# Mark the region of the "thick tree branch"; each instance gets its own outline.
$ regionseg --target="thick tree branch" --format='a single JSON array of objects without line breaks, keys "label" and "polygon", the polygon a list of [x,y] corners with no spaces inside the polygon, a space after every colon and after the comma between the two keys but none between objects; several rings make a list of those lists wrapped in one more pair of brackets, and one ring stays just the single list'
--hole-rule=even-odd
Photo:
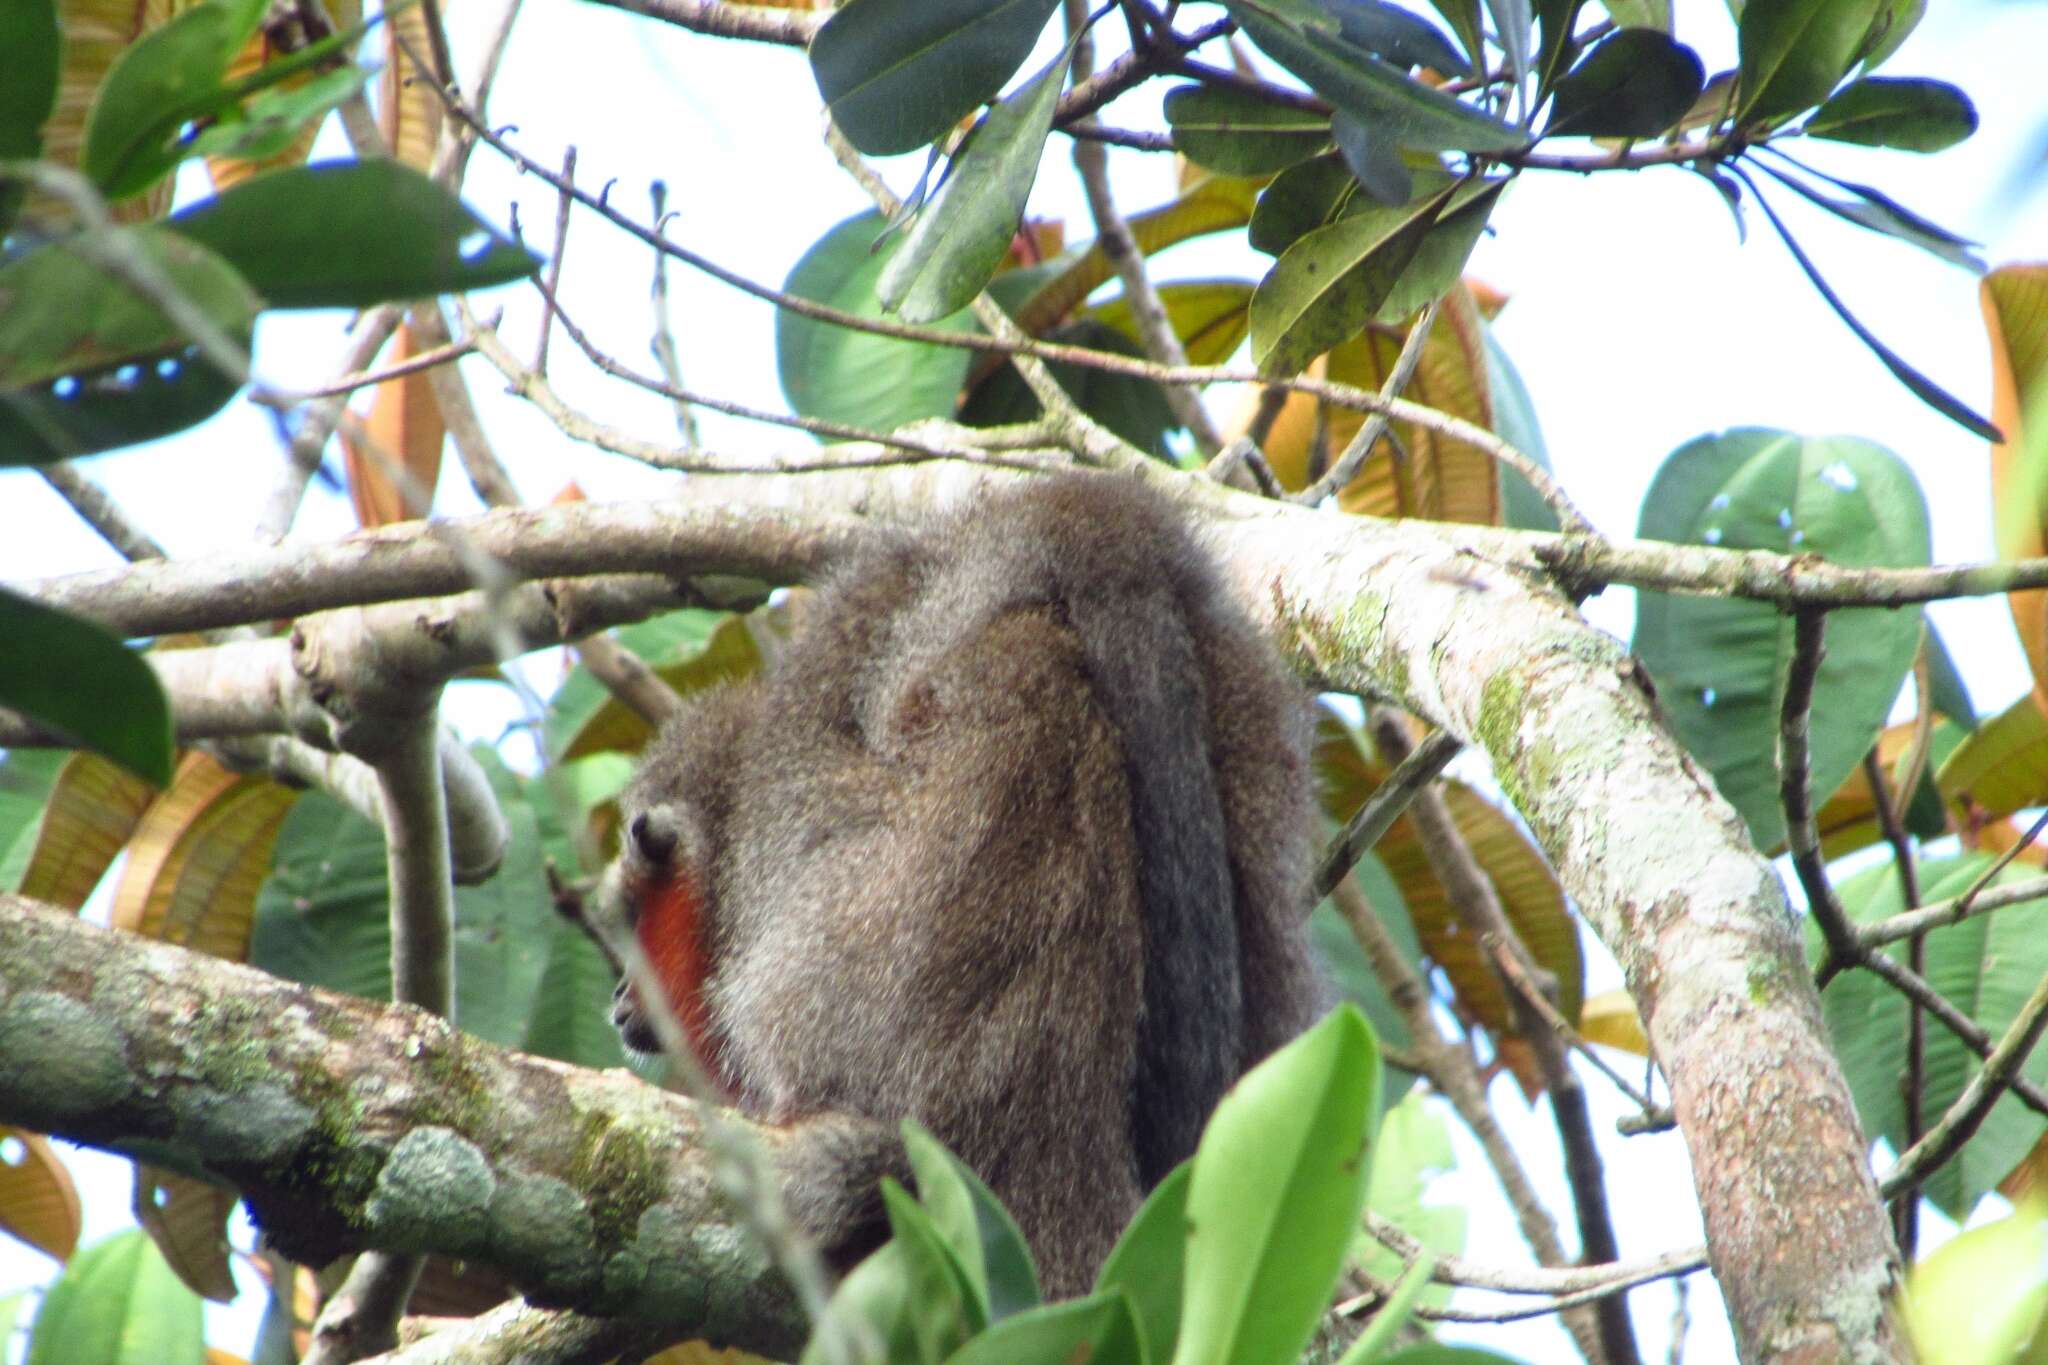
[{"label": "thick tree branch", "polygon": [[[492,1047],[408,1006],[389,1006],[284,982],[251,968],[84,923],[66,911],[0,895],[0,1112],[11,1123],[113,1150],[135,1152],[241,1189],[263,1230],[293,1258],[315,1264],[368,1247],[474,1259],[509,1274],[534,1301],[620,1318],[761,1353],[787,1353],[802,1339],[801,1320],[780,1279],[744,1235],[744,1221],[715,1183],[699,1106],[617,1071],[597,1073]],[[731,1116],[724,1121],[757,1137],[772,1158],[785,1147],[785,1134]]]}]

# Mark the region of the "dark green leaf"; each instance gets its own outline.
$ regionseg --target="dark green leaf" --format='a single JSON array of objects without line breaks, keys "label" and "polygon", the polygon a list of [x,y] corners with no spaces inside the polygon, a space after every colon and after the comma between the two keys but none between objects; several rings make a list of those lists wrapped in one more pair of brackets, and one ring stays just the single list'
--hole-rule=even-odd
[{"label": "dark green leaf", "polygon": [[883,306],[913,323],[933,322],[968,305],[993,277],[1015,235],[1036,174],[1071,54],[1071,47],[1030,82],[993,107],[953,161],[946,181],[922,209],[902,246],[884,267],[875,285]]},{"label": "dark green leaf", "polygon": [[1458,279],[1498,199],[1510,181],[1466,179],[1457,186],[1447,207],[1426,233],[1373,317],[1377,322],[1398,323],[1444,292]]},{"label": "dark green leaf", "polygon": [[1804,126],[1805,134],[1832,140],[1921,152],[1939,151],[1966,139],[1977,129],[1977,112],[1965,93],[1951,84],[1930,79],[1869,77],[1849,83],[1825,103]]},{"label": "dark green leaf", "polygon": [[1480,12],[1480,0],[1431,0],[1432,5],[1451,27],[1468,58],[1478,61],[1485,52],[1484,27]]},{"label": "dark green leaf", "polygon": [[1098,1292],[1121,1289],[1131,1304],[1146,1360],[1162,1364],[1172,1359],[1182,1307],[1183,1265],[1188,1237],[1186,1202],[1191,1164],[1183,1161],[1156,1186],[1116,1242],[1099,1273],[1094,1287]]},{"label": "dark green leaf", "polygon": [[260,302],[234,270],[209,251],[152,225],[82,233],[30,251],[0,269],[0,466],[51,461],[145,440],[193,425],[226,404],[239,386],[199,356],[187,338],[160,310],[99,263],[108,257],[148,262],[229,337],[247,346]]},{"label": "dark green leaf", "polygon": [[1178,149],[1197,165],[1228,175],[1253,176],[1277,172],[1327,148],[1332,134],[1328,117],[1264,100],[1234,88],[1186,84],[1170,90],[1165,97],[1164,111]]},{"label": "dark green leaf", "polygon": [[904,1142],[915,1174],[920,1201],[928,1212],[935,1231],[953,1251],[963,1269],[983,1321],[997,1322],[1040,1303],[1038,1282],[1028,1249],[1013,1219],[979,1177],[914,1120],[903,1121]]},{"label": "dark green leaf", "polygon": [[1446,75],[1459,76],[1471,74],[1471,64],[1436,26],[1408,11],[1383,0],[1320,0],[1320,7],[1337,19],[1340,33],[1349,42],[1398,66],[1428,68]]},{"label": "dark green leaf", "polygon": [[1704,85],[1704,67],[1694,51],[1655,29],[1622,29],[1601,42],[1558,83],[1546,136],[1651,137],[1669,130],[1691,107]]},{"label": "dark green leaf", "polygon": [[1508,75],[1518,87],[1523,82],[1530,68],[1530,43],[1535,34],[1530,0],[1487,0],[1487,8],[1494,18],[1494,33],[1504,55]]},{"label": "dark green leaf", "polygon": [[143,1230],[131,1228],[77,1253],[45,1294],[35,1316],[24,1365],[201,1365],[205,1352],[202,1300],[178,1278]]},{"label": "dark green leaf", "polygon": [[1208,1361],[1292,1361],[1307,1342],[1355,1237],[1370,1175],[1369,1133],[1378,1110],[1379,1058],[1370,1028],[1356,1008],[1342,1004],[1319,1024],[1252,1070],[1226,1095],[1206,1127],[1195,1157],[1188,1195],[1190,1234],[1185,1269],[1184,1304],[1176,1359]]},{"label": "dark green leaf", "polygon": [[1380,138],[1370,127],[1347,114],[1339,113],[1332,121],[1332,130],[1341,158],[1367,196],[1378,204],[1391,207],[1406,204],[1413,195],[1413,175],[1396,147]]},{"label": "dark green leaf", "polygon": [[1034,1308],[1007,1319],[970,1340],[948,1360],[948,1365],[1098,1365],[1142,1365],[1148,1358],[1142,1354],[1130,1300],[1119,1291]]},{"label": "dark green leaf", "polygon": [[1253,359],[1264,374],[1293,375],[1318,355],[1356,334],[1378,311],[1452,197],[1448,188],[1401,208],[1369,207],[1301,236],[1281,256],[1255,293],[1250,312]]},{"label": "dark green leaf", "polygon": [[1852,331],[1908,389],[1928,405],[1978,436],[1993,442],[2003,441],[2003,435],[1991,423],[1931,380],[1884,344],[1848,310],[1786,228],[1768,201],[1758,194],[1751,182],[1752,195],[1812,284]]},{"label": "dark green leaf", "polygon": [[1549,93],[1566,64],[1568,55],[1572,50],[1571,41],[1583,0],[1536,0],[1535,12],[1539,41],[1535,68],[1539,101]]},{"label": "dark green leaf", "polygon": [[0,652],[0,703],[115,761],[160,787],[169,783],[174,750],[169,705],[152,669],[136,654],[99,626],[0,590],[0,639],[8,643]]},{"label": "dark green leaf", "polygon": [[187,123],[204,115],[217,98],[227,63],[247,34],[238,31],[237,17],[225,4],[203,3],[144,35],[122,52],[97,91],[87,117],[80,167],[110,199],[140,193],[174,166],[184,154],[176,142]]},{"label": "dark green leaf", "polygon": [[1757,163],[1759,169],[1821,208],[1858,225],[1912,244],[1942,259],[1981,274],[1986,266],[1972,249],[1975,244],[1920,216],[1870,186],[1841,180],[1801,165],[1799,169],[1848,191],[1857,197],[1847,200],[1830,197],[1796,177],[1782,173],[1769,164]]},{"label": "dark green leaf", "polygon": [[[776,316],[777,373],[792,409],[799,414],[884,431],[921,418],[949,416],[972,359],[972,352],[849,330],[786,310]],[[877,248],[875,243],[887,226],[879,214],[870,210],[842,222],[819,239],[794,267],[784,285],[785,292],[867,317],[883,316],[874,284],[902,243],[898,236]],[[977,327],[965,310],[937,321],[935,325],[966,333]]]},{"label": "dark green leaf", "polygon": [[1453,149],[1477,152],[1496,152],[1522,148],[1530,139],[1520,130],[1414,79],[1390,64],[1319,32],[1312,33],[1280,16],[1265,0],[1228,0],[1228,7],[1247,35],[1266,53],[1338,109],[1366,122],[1400,147],[1425,151]]},{"label": "dark green leaf", "polygon": [[1866,49],[1861,58],[1861,68],[1866,74],[1875,70],[1885,62],[1914,30],[1924,16],[1928,0],[1885,0],[1866,38]]},{"label": "dark green leaf", "polygon": [[530,276],[540,263],[531,253],[496,233],[448,190],[395,160],[379,158],[360,161],[331,161],[263,174],[171,217],[165,226],[218,252],[245,276],[271,306],[280,308],[365,307],[383,301],[473,290]]},{"label": "dark green leaf", "polygon": [[316,76],[299,86],[273,86],[252,97],[235,118],[224,118],[203,130],[181,153],[187,156],[219,156],[258,160],[283,152],[303,128],[352,96],[375,72],[370,68],[347,64]]},{"label": "dark green leaf", "polygon": [[[2004,1033],[2039,980],[2048,973],[2048,936],[2039,932],[2040,903],[2031,903],[1933,930],[1925,938],[1926,980],[1995,1039]],[[1906,1002],[1882,979],[1865,972],[1844,972],[1822,994],[1823,1011],[1867,1134],[1906,1147],[1906,1122],[1900,1084],[1900,1041],[1906,1034]],[[2043,1121],[2009,1093],[1999,1100],[1959,1155],[1932,1176],[1922,1190],[1948,1216],[1959,1221],[2025,1157],[2043,1133]],[[1977,1056],[1944,1028],[1927,1030],[1923,1121],[1947,1110],[1979,1068]],[[1887,862],[1839,883],[1839,898],[1855,923],[1871,923],[1906,909],[1896,868]],[[1968,853],[1958,857],[1923,858],[1919,866],[1921,897],[1925,903],[1961,895],[1995,860],[1987,853]],[[2037,1084],[2048,1083],[2048,1052],[2036,1047],[2020,1073]],[[2010,866],[1990,883],[1994,886],[2025,880],[2033,870]],[[1819,934],[1809,926],[1809,955],[1819,960]],[[1904,962],[1909,946],[1902,941],[1884,950]]]},{"label": "dark green leaf", "polygon": [[1255,249],[1277,256],[1305,234],[1332,221],[1353,191],[1357,183],[1340,156],[1327,153],[1282,170],[1259,196],[1249,224],[1248,241]]},{"label": "dark green leaf", "polygon": [[1737,30],[1742,91],[1737,113],[1744,124],[1767,124],[1822,103],[1866,50],[1866,40],[1885,10],[1884,0],[1749,0],[1742,9]]},{"label": "dark green leaf", "polygon": [[[1150,380],[1054,361],[1048,367],[1055,381],[1074,398],[1083,411],[1138,448],[1161,459],[1167,455],[1166,434],[1179,427],[1158,385]],[[995,426],[1034,420],[1043,409],[1011,363],[1006,362],[973,389],[960,408],[959,420],[971,426]],[[1142,358],[1142,349],[1128,335],[1098,320],[1084,317],[1050,332],[1047,340]]]},{"label": "dark green leaf", "polygon": [[[52,111],[58,88],[61,42],[54,0],[11,0],[0,8],[0,52],[8,53],[6,78],[0,81],[0,160],[34,160],[42,149],[41,128]],[[0,183],[0,238],[7,236],[26,189],[17,182]]]},{"label": "dark green leaf", "polygon": [[837,124],[856,147],[872,156],[910,151],[940,138],[972,110],[993,97],[1027,57],[1059,0],[855,0],[836,11],[812,40],[809,51],[813,74]]},{"label": "dark green leaf", "polygon": [[1670,0],[1603,0],[1603,6],[1618,26],[1651,28],[1667,33],[1674,31]]},{"label": "dark green leaf", "polygon": [[[1831,562],[1857,567],[1912,567],[1930,562],[1926,504],[1910,471],[1891,452],[1858,438],[1806,438],[1771,430],[1743,429],[1697,440],[1673,452],[1645,496],[1639,534],[1645,539],[1823,556]],[[1721,792],[1746,820],[1758,847],[1771,848],[1784,838],[1778,797],[1777,739],[1793,636],[1792,619],[1768,603],[1709,597],[1679,597],[1639,592],[1634,650],[1652,674],[1674,733],[1714,776]],[[1830,614],[1811,719],[1810,787],[1816,807],[1834,792],[1864,758],[1891,709],[1920,642],[1920,611],[1855,608]]]}]

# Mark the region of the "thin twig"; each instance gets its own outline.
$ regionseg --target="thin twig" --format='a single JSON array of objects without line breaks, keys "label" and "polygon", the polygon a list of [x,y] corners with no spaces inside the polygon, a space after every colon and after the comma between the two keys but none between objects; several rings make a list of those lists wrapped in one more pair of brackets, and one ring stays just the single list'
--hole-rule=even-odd
[{"label": "thin twig", "polygon": [[1860,947],[1874,948],[2006,907],[2037,900],[2048,903],[2048,875],[1987,889],[1973,898],[1952,897],[1857,928],[1857,937]]},{"label": "thin twig", "polygon": [[[665,382],[672,388],[679,390],[685,387],[670,318],[667,267],[668,255],[656,250],[652,254],[653,268],[650,298],[654,324],[651,348]],[[702,441],[693,407],[686,402],[676,401],[672,403],[680,438],[688,450],[700,449]],[[665,183],[656,179],[650,189],[655,230],[661,233],[667,220]]]},{"label": "thin twig", "polygon": [[39,466],[42,477],[73,509],[78,515],[127,560],[162,559],[167,554],[159,543],[131,519],[123,508],[96,482],[88,477],[69,460]]},{"label": "thin twig", "polygon": [[[560,193],[557,197],[557,212],[552,250],[549,256],[545,287],[541,290],[544,303],[532,371],[543,376],[547,373],[547,356],[552,323],[557,311],[555,301],[559,294],[560,279],[565,262],[566,242],[575,201],[568,193]],[[564,152],[561,175],[563,183],[574,186],[577,148],[571,144]]]},{"label": "thin twig", "polygon": [[[1920,890],[1915,853],[1875,747],[1865,752],[1862,765],[1879,827],[1893,853],[1895,870],[1899,880],[1903,905],[1909,910],[1920,906]],[[1926,1021],[1923,1011],[1909,999],[1907,1009],[1905,1070],[1901,1081],[1903,1140],[1910,1147],[1921,1138],[1926,1080]],[[1917,1189],[1903,1188],[1893,1207],[1895,1234],[1902,1258],[1911,1264],[1917,1248],[1919,1198]],[[1926,975],[1926,936],[1920,933],[1909,940],[1908,961],[1914,973]]]},{"label": "thin twig", "polygon": [[[1368,414],[1352,439],[1327,472],[1291,500],[1303,505],[1315,506],[1350,484],[1390,423],[1384,410]],[[1383,401],[1396,398],[1405,390],[1422,358],[1442,301],[1440,297],[1431,300],[1412,322],[1395,363],[1378,393]]]},{"label": "thin twig", "polygon": [[1790,662],[1780,714],[1778,754],[1780,796],[1785,820],[1788,851],[1815,920],[1822,932],[1828,953],[1819,970],[1820,985],[1861,959],[1853,926],[1826,875],[1810,787],[1810,716],[1816,684],[1824,653],[1825,612],[1802,610],[1794,614],[1794,653]]},{"label": "thin twig", "polygon": [[1435,778],[1463,747],[1461,740],[1440,729],[1427,735],[1369,795],[1327,848],[1314,880],[1313,897],[1318,901],[1330,894],[1337,883],[1345,878],[1367,850],[1373,847],[1412,802],[1416,794]]}]

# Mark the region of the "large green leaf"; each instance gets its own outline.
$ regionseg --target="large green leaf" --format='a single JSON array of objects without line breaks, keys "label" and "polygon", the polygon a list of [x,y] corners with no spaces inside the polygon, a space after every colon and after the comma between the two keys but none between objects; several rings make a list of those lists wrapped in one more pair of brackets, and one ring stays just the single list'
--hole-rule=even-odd
[{"label": "large green leaf", "polygon": [[1471,74],[1471,63],[1435,25],[1409,11],[1380,0],[1319,0],[1319,8],[1336,19],[1341,36],[1359,48],[1401,67],[1425,67],[1453,77]]},{"label": "large green leaf", "polygon": [[[1456,1170],[1457,1162],[1447,1121],[1418,1090],[1387,1109],[1375,1134],[1373,1174],[1366,1207],[1418,1238],[1437,1256],[1460,1255],[1465,1250],[1468,1218],[1467,1209],[1456,1203],[1426,1202],[1435,1180]],[[1361,1269],[1390,1284],[1402,1274],[1403,1259],[1363,1232],[1356,1241],[1354,1254]],[[1435,1308],[1449,1302],[1451,1287],[1434,1284],[1421,1292],[1420,1302]]]},{"label": "large green leaf", "polygon": [[1108,1292],[1081,1299],[1041,1306],[1022,1312],[977,1335],[949,1358],[948,1365],[1120,1365],[1143,1365],[1144,1360],[1131,1300],[1120,1292]]},{"label": "large green leaf", "polygon": [[1277,257],[1307,233],[1334,221],[1355,193],[1357,183],[1341,156],[1331,152],[1291,166],[1277,175],[1260,195],[1248,226],[1248,243],[1258,250]]},{"label": "large green leaf", "polygon": [[1977,113],[1966,93],[1949,83],[1930,79],[1869,77],[1849,83],[1826,102],[1803,127],[1807,135],[1839,141],[1921,152],[1940,151],[1967,138],[1977,129]]},{"label": "large green leaf", "polygon": [[[1084,412],[1139,449],[1158,458],[1168,457],[1167,435],[1179,426],[1159,386],[1151,380],[1055,361],[1047,369]],[[1012,363],[1005,363],[975,388],[961,407],[960,420],[972,426],[991,426],[1028,421],[1040,416],[1041,406]],[[1085,316],[1052,331],[1047,340],[1141,358],[1143,350],[1131,336],[1099,320]]]},{"label": "large green leaf", "polygon": [[118,639],[93,624],[0,589],[0,677],[1,703],[112,759],[159,786],[168,786],[174,749],[169,704],[152,669]]},{"label": "large green leaf", "polygon": [[2005,1217],[1961,1232],[1912,1267],[1906,1292],[1900,1296],[1904,1319],[1923,1365],[1983,1365],[1987,1362],[2038,1365],[2042,1358],[2041,1329],[2048,1304],[2048,1221],[2037,1198]]},{"label": "large green leaf", "polygon": [[[1943,996],[1995,1038],[2001,1037],[2048,968],[2048,936],[2040,933],[2041,906],[2029,903],[1933,930],[1925,937],[1926,979]],[[1867,1135],[1906,1147],[1904,1101],[1899,1082],[1907,1012],[1905,998],[1873,973],[1846,971],[1829,983],[1822,996],[1822,1008]],[[1926,1196],[1958,1223],[2024,1158],[2043,1134],[2045,1121],[2009,1093],[2001,1097],[1958,1156],[1935,1173],[1923,1188]],[[1922,1129],[1955,1101],[1979,1066],[1978,1057],[1945,1028],[1926,1031]],[[1853,921],[1868,924],[1906,909],[1896,869],[1889,861],[1842,882],[1837,892]],[[1958,896],[1994,863],[1993,855],[1974,853],[1920,861],[1919,880],[1923,902]],[[2038,1084],[2048,1084],[2048,1050],[2036,1048],[2021,1073]],[[2027,880],[2033,870],[2008,866],[1992,885]],[[1809,921],[1808,950],[1816,962],[1825,952],[1818,931]],[[1902,941],[1886,949],[1903,962],[1909,947]]]},{"label": "large green leaf", "polygon": [[1687,113],[1703,87],[1706,73],[1696,52],[1655,29],[1620,29],[1601,42],[1558,83],[1546,136],[1565,134],[1598,137],[1651,137],[1669,130]]},{"label": "large green leaf", "polygon": [[[778,313],[776,328],[778,374],[789,405],[799,414],[884,431],[921,418],[950,416],[971,360],[971,352],[849,330],[788,311]],[[818,240],[793,268],[783,288],[789,293],[869,318],[883,316],[875,283],[903,242],[900,234],[876,245],[888,226],[879,214],[870,210],[843,221]],[[970,315],[963,310],[933,325],[963,332],[978,330]]]},{"label": "large green leaf", "polygon": [[136,1229],[114,1235],[76,1254],[57,1281],[46,1291],[34,1321],[25,1358],[26,1365],[203,1365],[205,1351],[202,1300],[177,1277],[145,1233]]},{"label": "large green leaf", "polygon": [[1186,1206],[1191,1164],[1183,1161],[1156,1186],[1116,1242],[1097,1276],[1096,1291],[1121,1290],[1131,1303],[1146,1361],[1165,1362],[1173,1356],[1182,1309],[1184,1261],[1188,1236]]},{"label": "large green leaf", "polygon": [[1308,1341],[1353,1240],[1370,1178],[1368,1140],[1378,1107],[1379,1058],[1371,1030],[1357,1009],[1342,1004],[1319,1024],[1256,1067],[1227,1094],[1211,1119],[1197,1148],[1188,1196],[1189,1235],[1183,1310],[1174,1365],[1221,1365],[1231,1361],[1291,1361]]},{"label": "large green leaf", "polygon": [[267,88],[249,100],[236,118],[218,121],[205,129],[183,151],[185,155],[260,160],[283,152],[307,125],[347,100],[377,73],[373,68],[347,64],[317,75],[302,84]]},{"label": "large green leaf", "polygon": [[1820,104],[1864,54],[1866,43],[1885,12],[1885,0],[1748,0],[1741,9],[1738,38],[1741,91],[1737,115],[1744,124],[1766,123]]},{"label": "large green leaf", "polygon": [[1366,195],[1374,202],[1388,206],[1404,205],[1414,196],[1414,176],[1399,147],[1377,128],[1341,111],[1332,120],[1331,130],[1341,159]]},{"label": "large green leaf", "polygon": [[1027,57],[1059,0],[855,0],[834,12],[808,48],[813,74],[837,124],[856,147],[874,156],[912,151],[939,138],[974,108],[993,97]]},{"label": "large green leaf", "polygon": [[976,1300],[964,1268],[924,1208],[893,1179],[883,1178],[882,1193],[894,1244],[901,1255],[909,1291],[908,1316],[918,1347],[915,1365],[934,1365],[946,1359],[968,1338],[988,1325],[984,1306]]},{"label": "large green leaf", "polygon": [[[1875,444],[1850,437],[1810,438],[1765,429],[1741,429],[1695,440],[1669,456],[1646,495],[1638,533],[1646,539],[1821,556],[1854,567],[1925,565],[1930,559],[1926,503],[1911,473],[1894,455]],[[1793,635],[1793,620],[1770,604],[1717,597],[1680,597],[1640,592],[1633,649],[1654,676],[1666,714],[1679,738],[1713,774],[1722,793],[1745,818],[1758,847],[1771,848],[1784,839],[1776,759],[1778,729]],[[1841,785],[1875,740],[1915,656],[1920,636],[1920,610],[1908,608],[1843,610],[1830,615],[1811,717],[1811,792],[1816,807]]]},{"label": "large green leaf", "polygon": [[1235,176],[1256,176],[1281,170],[1328,147],[1331,133],[1329,117],[1266,100],[1237,88],[1197,85],[1177,86],[1165,95],[1164,111],[1178,149],[1191,161],[1212,171]]},{"label": "large green leaf", "polygon": [[99,262],[108,258],[145,262],[229,337],[247,347],[261,302],[233,268],[209,250],[153,225],[92,230],[39,247],[0,268],[0,465],[47,462],[153,438],[192,425],[225,405],[238,386],[199,355],[184,332],[152,302]]},{"label": "large green leaf", "polygon": [[171,217],[166,227],[217,252],[241,272],[270,306],[279,308],[364,307],[381,302],[478,289],[527,277],[538,267],[538,257],[497,233],[448,190],[394,159],[378,158],[358,161],[330,161],[263,174]]},{"label": "large green leaf", "polygon": [[932,1227],[958,1258],[982,1319],[994,1323],[1039,1304],[1040,1298],[1036,1274],[1026,1244],[1013,1219],[979,1177],[914,1120],[904,1120],[904,1142],[916,1178],[920,1201],[930,1215]]},{"label": "large green leaf", "polygon": [[1411,78],[1406,73],[1326,32],[1307,29],[1272,0],[1227,0],[1227,7],[1255,44],[1334,106],[1378,130],[1399,146],[1428,151],[1453,149],[1476,152],[1500,152],[1522,147],[1530,140],[1525,132],[1455,98]]},{"label": "large green leaf", "polygon": [[[1295,374],[1313,358],[1357,334],[1373,318],[1411,310],[1445,288],[1461,267],[1505,181],[1465,180],[1393,209],[1356,199],[1350,212],[1329,225],[1302,234],[1281,256],[1256,293],[1249,311],[1253,360],[1264,373]],[[1424,251],[1433,238],[1437,249]]]},{"label": "large green leaf", "polygon": [[912,322],[932,322],[967,306],[990,281],[1009,250],[1035,178],[1071,53],[1071,47],[1030,82],[993,107],[952,162],[944,185],[921,209],[902,246],[884,266],[875,286],[883,306]]},{"label": "large green leaf", "polygon": [[[6,80],[0,80],[0,160],[34,160],[42,149],[41,129],[52,110],[58,89],[61,41],[54,0],[12,0],[0,8],[0,50],[9,54]],[[26,189],[20,183],[0,183],[0,238],[7,236]]]}]

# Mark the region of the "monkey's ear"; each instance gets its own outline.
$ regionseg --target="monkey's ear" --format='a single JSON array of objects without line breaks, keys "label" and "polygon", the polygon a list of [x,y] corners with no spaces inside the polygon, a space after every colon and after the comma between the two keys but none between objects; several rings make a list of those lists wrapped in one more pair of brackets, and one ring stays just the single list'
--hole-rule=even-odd
[{"label": "monkey's ear", "polygon": [[674,808],[662,803],[636,814],[629,823],[628,836],[632,852],[648,864],[657,867],[667,867],[675,857],[681,833],[681,823]]}]

